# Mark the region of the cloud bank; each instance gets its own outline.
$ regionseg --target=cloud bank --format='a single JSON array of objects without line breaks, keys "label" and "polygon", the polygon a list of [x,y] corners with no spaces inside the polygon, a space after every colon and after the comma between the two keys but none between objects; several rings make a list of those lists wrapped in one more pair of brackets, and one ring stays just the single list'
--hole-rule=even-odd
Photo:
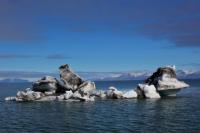
[{"label": "cloud bank", "polygon": [[19,0],[15,1],[9,0],[1,0],[0,3],[0,40],[5,41],[33,42],[37,41],[46,40],[44,33],[50,30],[52,32],[56,29],[62,29],[67,32],[100,32],[102,26],[110,32],[124,32],[138,34],[153,39],[167,40],[178,47],[200,47],[200,0],[170,0],[166,1],[154,0],[150,1],[144,0],[123,0],[125,1],[117,0],[101,0],[97,1],[91,0],[50,0]]},{"label": "cloud bank", "polygon": [[0,59],[7,59],[5,60],[12,59],[26,59],[35,58],[46,59],[61,60],[65,59],[69,59],[71,58],[61,54],[50,54],[46,56],[33,55],[27,54],[15,54],[5,53],[1,53],[0,55]]}]

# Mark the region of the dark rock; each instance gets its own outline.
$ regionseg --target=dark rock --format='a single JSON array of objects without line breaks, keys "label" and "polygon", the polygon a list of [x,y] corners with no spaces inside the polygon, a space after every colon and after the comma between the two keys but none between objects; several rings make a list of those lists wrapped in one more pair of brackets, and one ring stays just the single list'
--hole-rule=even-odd
[{"label": "dark rock", "polygon": [[170,77],[168,78],[176,78],[176,74],[175,69],[174,67],[166,66],[167,67],[162,67],[158,68],[156,72],[153,73],[153,75],[146,79],[145,82],[146,83],[150,85],[154,85],[156,88],[158,85],[158,81],[161,77],[162,78],[163,75],[166,74]]},{"label": "dark rock", "polygon": [[56,93],[66,93],[64,92],[70,89],[66,87],[65,86],[62,82],[61,82],[56,79],[56,78],[50,76],[46,76],[37,81],[33,83],[32,90],[38,92],[42,92],[42,93],[46,92],[50,92],[54,91]]},{"label": "dark rock", "polygon": [[66,64],[59,67],[61,81],[63,81],[66,88],[70,89],[71,90],[74,92],[79,89],[79,86],[85,82],[80,76],[76,74],[70,69],[68,64]]},{"label": "dark rock", "polygon": [[39,92],[43,92],[44,93],[46,91],[56,91],[57,89],[57,82],[56,78],[50,76],[46,76],[37,81],[33,83],[32,90],[33,91]]}]

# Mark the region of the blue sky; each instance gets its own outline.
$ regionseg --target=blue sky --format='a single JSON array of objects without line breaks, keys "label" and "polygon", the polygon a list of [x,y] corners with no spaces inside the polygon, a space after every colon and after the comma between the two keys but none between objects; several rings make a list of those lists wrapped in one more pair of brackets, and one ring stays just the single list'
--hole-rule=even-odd
[{"label": "blue sky", "polygon": [[153,70],[160,66],[171,64],[175,64],[180,69],[186,69],[199,70],[200,66],[200,2],[197,0],[169,0],[165,1],[155,0],[150,1],[146,0],[56,0],[17,0],[0,0],[0,71],[30,71],[53,72],[57,71],[58,66],[62,64],[69,63],[76,71],[101,72],[132,71],[135,70]]}]

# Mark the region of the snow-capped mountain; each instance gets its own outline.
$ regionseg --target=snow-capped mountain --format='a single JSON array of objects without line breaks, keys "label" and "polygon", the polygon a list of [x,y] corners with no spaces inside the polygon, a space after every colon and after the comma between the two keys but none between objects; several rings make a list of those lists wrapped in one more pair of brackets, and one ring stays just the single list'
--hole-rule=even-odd
[{"label": "snow-capped mountain", "polygon": [[[131,72],[78,72],[78,74],[82,77],[87,80],[100,81],[98,80],[102,81],[121,80],[143,80],[150,76],[153,72],[151,71],[133,71]],[[21,79],[24,81],[28,80],[30,82],[34,81],[46,75],[53,76],[59,79],[59,75],[57,72],[53,73],[32,72],[20,72],[14,71],[16,72],[10,72],[0,71],[0,82],[6,81],[10,81],[14,82],[16,81],[12,79]],[[178,70],[176,71],[178,79],[200,79],[200,71],[179,70]]]},{"label": "snow-capped mountain", "polygon": [[181,79],[200,79],[200,71],[193,71],[183,70],[179,70],[175,73],[177,73],[177,77]]},{"label": "snow-capped mountain", "polygon": [[[118,72],[101,73],[95,72],[97,73],[78,73],[82,76],[86,78],[84,79],[95,80],[143,80],[150,76],[150,75],[154,73],[150,71],[143,71],[145,72],[140,71],[137,71],[133,72]],[[180,79],[200,79],[200,71],[195,71],[181,70],[177,70],[177,77]]]}]

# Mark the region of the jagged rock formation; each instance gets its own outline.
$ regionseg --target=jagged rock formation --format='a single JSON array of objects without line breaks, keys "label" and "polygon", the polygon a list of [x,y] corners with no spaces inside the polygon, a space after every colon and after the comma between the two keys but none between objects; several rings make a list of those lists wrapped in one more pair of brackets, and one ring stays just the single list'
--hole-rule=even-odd
[{"label": "jagged rock formation", "polygon": [[[165,66],[167,67],[162,67],[158,68],[156,72],[151,75],[153,76],[151,76],[145,80],[145,84],[142,84],[138,85],[137,89],[138,97],[141,98],[147,97],[150,98],[148,94],[148,97],[146,94],[150,89],[151,91],[149,92],[153,93],[154,92],[153,96],[154,94],[153,98],[159,98],[159,97],[156,93],[157,93],[162,96],[167,96],[176,94],[180,89],[185,88],[190,86],[182,81],[179,81],[176,77],[176,71],[175,66]],[[154,86],[155,88],[155,89],[153,88]],[[145,88],[146,86],[146,90]],[[148,87],[149,89],[147,89]]]},{"label": "jagged rock formation", "polygon": [[33,91],[45,93],[50,93],[54,91],[56,93],[66,93],[64,92],[70,90],[70,88],[68,88],[64,85],[65,84],[55,78],[50,76],[46,76],[37,81],[33,83],[32,88]]},{"label": "jagged rock formation", "polygon": [[66,64],[59,67],[61,81],[63,81],[65,86],[71,90],[75,92],[81,85],[83,86],[82,84],[86,82],[80,77],[80,76],[76,74],[70,69],[68,64]]},{"label": "jagged rock formation", "polygon": [[55,100],[62,101],[66,100],[85,101],[92,101],[95,99],[92,95],[93,91],[96,89],[95,84],[94,82],[86,81],[72,71],[69,67],[70,66],[66,64],[59,67],[61,81],[60,81],[55,78],[50,76],[46,76],[37,81],[33,83],[32,88],[33,89],[27,89],[24,91],[18,91],[16,97],[9,97],[5,98],[5,100],[18,101],[51,101]]},{"label": "jagged rock formation", "polygon": [[176,76],[175,66],[170,66],[162,67],[158,68],[156,72],[151,75],[143,84],[139,84],[136,89],[124,92],[118,90],[114,87],[109,87],[107,91],[96,91],[95,83],[90,81],[86,81],[70,69],[69,65],[66,64],[59,67],[60,75],[60,80],[50,76],[46,76],[37,81],[33,83],[32,89],[27,89],[24,91],[19,91],[15,97],[8,97],[4,100],[13,101],[55,101],[53,100],[62,101],[94,101],[96,96],[96,98],[119,99],[142,98],[161,98],[161,96],[166,95],[176,94],[176,92],[183,88],[188,87],[189,85],[177,79]]},{"label": "jagged rock formation", "polygon": [[56,91],[58,87],[57,85],[57,81],[58,82],[56,78],[50,76],[46,76],[37,81],[33,83],[32,90],[38,92],[44,92],[42,93],[52,91]]}]

